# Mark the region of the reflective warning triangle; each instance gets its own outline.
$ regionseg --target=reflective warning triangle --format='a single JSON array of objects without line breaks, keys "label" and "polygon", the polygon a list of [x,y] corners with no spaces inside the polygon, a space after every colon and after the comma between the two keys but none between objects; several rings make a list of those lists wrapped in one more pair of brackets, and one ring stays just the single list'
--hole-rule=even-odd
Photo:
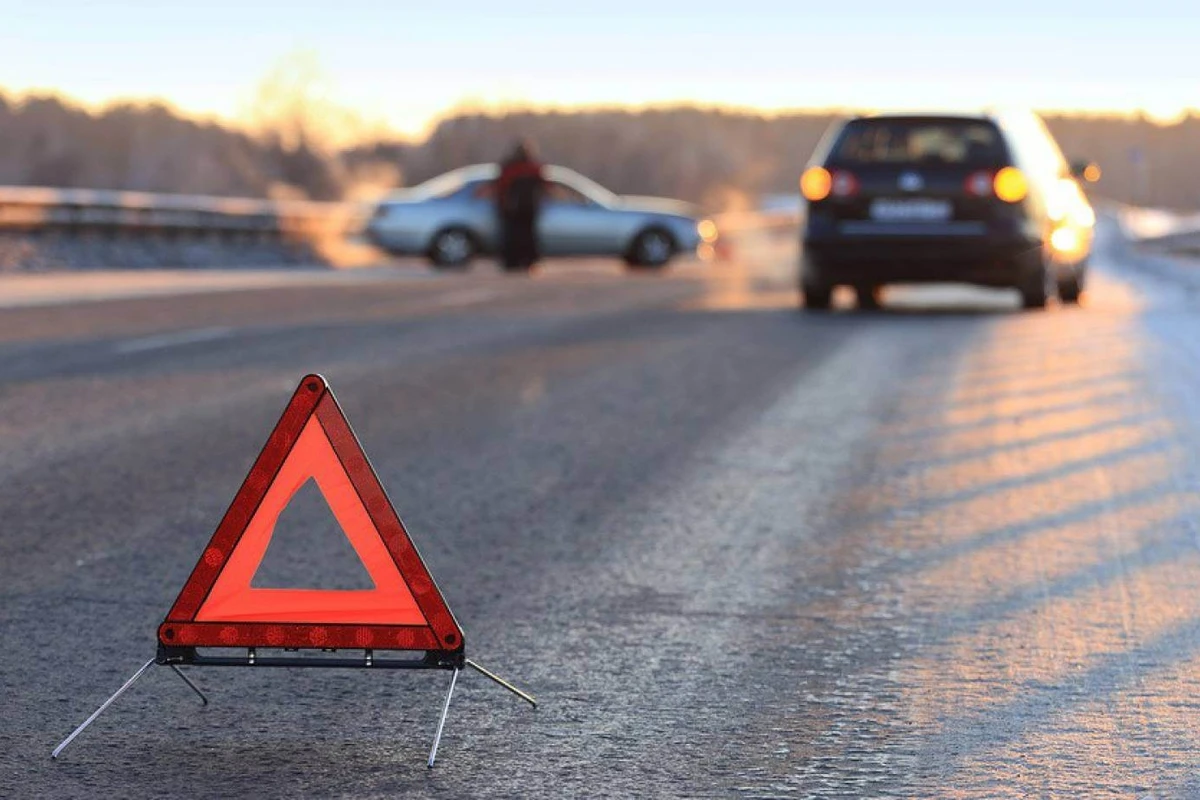
[{"label": "reflective warning triangle", "polygon": [[[450,653],[463,651],[463,634],[394,509],[324,377],[309,374],[301,382],[171,610],[158,630],[159,642],[166,647],[355,648]],[[251,585],[269,545],[279,517],[298,490],[312,478],[375,586],[366,590],[257,588]]]}]

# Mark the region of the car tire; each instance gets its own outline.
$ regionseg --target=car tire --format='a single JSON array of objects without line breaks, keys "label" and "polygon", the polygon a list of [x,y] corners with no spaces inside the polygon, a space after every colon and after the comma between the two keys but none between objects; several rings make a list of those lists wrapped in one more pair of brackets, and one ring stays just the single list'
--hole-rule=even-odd
[{"label": "car tire", "polygon": [[1077,304],[1083,291],[1084,276],[1079,269],[1074,269],[1067,275],[1060,278],[1058,282],[1058,294],[1061,301],[1065,304]]},{"label": "car tire", "polygon": [[440,270],[456,270],[466,268],[478,251],[475,240],[470,231],[460,227],[452,227],[441,230],[433,237],[428,250],[428,256],[434,267]]},{"label": "car tire", "polygon": [[675,253],[676,245],[670,233],[660,228],[650,228],[639,233],[630,246],[626,262],[630,269],[642,271],[660,270],[665,267]]},{"label": "car tire", "polygon": [[864,286],[855,286],[856,303],[859,310],[868,310],[872,311],[881,309],[880,297],[881,293],[881,288],[877,286]]},{"label": "car tire", "polygon": [[1021,294],[1022,308],[1028,310],[1039,310],[1045,308],[1056,287],[1050,268],[1041,253],[1037,253],[1027,267],[1025,271],[1025,278],[1022,284],[1017,287]]},{"label": "car tire", "polygon": [[802,307],[811,311],[826,311],[830,309],[832,304],[833,287],[827,285],[808,282],[804,282],[801,286],[800,294]]}]

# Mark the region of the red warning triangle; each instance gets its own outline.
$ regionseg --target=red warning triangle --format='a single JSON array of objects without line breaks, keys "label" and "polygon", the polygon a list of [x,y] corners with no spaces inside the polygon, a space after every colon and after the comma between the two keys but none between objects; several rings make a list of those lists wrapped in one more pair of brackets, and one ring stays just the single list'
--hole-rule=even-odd
[{"label": "red warning triangle", "polygon": [[[325,379],[311,374],[302,381],[159,631],[159,642],[168,647],[348,648],[450,652],[463,649],[463,634],[384,491]],[[257,588],[251,585],[268,547],[278,519],[295,494],[310,478],[314,481],[375,586],[367,590]]]}]

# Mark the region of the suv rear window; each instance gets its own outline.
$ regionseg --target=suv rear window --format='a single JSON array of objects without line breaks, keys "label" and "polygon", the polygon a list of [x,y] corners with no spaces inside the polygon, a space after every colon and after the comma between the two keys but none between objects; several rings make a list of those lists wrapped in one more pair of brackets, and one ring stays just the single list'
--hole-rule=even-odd
[{"label": "suv rear window", "polygon": [[907,164],[914,163],[974,166],[996,166],[1006,160],[1006,150],[999,131],[992,123],[980,120],[954,119],[914,119],[890,118],[851,121],[847,124],[832,151],[829,163],[848,164]]}]

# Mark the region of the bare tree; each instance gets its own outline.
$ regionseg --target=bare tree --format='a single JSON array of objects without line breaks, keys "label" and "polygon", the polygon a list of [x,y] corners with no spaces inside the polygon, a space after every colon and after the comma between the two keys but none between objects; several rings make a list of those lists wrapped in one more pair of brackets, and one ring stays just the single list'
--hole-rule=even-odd
[{"label": "bare tree", "polygon": [[[190,119],[163,105],[121,103],[93,113],[53,95],[0,100],[0,184],[67,186],[193,193],[331,199],[374,196],[402,182],[412,185],[464,164],[495,161],[517,134],[533,136],[547,161],[574,168],[619,193],[671,196],[698,202],[713,210],[747,204],[763,193],[796,193],[798,178],[818,141],[837,117],[829,113],[798,112],[769,116],[735,111],[684,106],[641,110],[614,108],[579,111],[490,110],[465,106],[443,118],[423,141],[414,142],[380,134],[380,126],[338,106],[332,86],[310,54],[297,53],[281,61],[256,89],[245,129]],[[1115,200],[1186,209],[1200,207],[1200,116],[1190,115],[1170,125],[1145,118],[1113,115],[1048,115],[1047,122],[1069,157],[1097,160],[1103,171],[1095,193]]]}]

